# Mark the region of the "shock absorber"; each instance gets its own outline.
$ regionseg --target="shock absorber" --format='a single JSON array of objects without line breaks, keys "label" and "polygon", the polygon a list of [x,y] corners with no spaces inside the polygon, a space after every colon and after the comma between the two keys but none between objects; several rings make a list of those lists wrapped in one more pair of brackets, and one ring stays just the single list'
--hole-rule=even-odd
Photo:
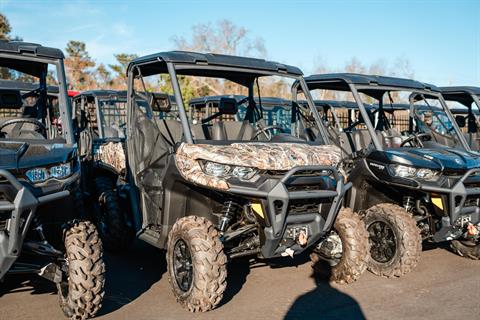
[{"label": "shock absorber", "polygon": [[226,231],[231,221],[235,215],[237,210],[237,205],[232,201],[230,200],[225,202],[222,211],[222,216],[219,223],[219,228],[218,228],[222,233]]},{"label": "shock absorber", "polygon": [[412,196],[405,196],[403,199],[403,206],[407,212],[411,212],[412,207],[413,209],[414,204],[414,200]]}]

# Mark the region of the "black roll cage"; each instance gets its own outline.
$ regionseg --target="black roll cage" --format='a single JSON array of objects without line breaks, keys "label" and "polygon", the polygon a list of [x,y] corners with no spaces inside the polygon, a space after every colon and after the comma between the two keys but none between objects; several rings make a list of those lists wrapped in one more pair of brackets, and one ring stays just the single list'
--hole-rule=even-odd
[{"label": "black roll cage", "polygon": [[[221,77],[222,72],[226,74],[229,72],[241,74],[253,74],[251,80],[248,84],[248,95],[249,103],[255,103],[254,98],[254,87],[255,79],[261,76],[274,76],[287,77],[293,79],[303,88],[307,102],[317,125],[322,139],[325,144],[329,142],[327,132],[319,115],[304,79],[303,76],[283,71],[276,71],[225,66],[202,64],[183,63],[181,62],[177,63],[165,61],[158,57],[156,61],[150,61],[137,64],[133,63],[129,66],[127,74],[128,78],[128,92],[130,92],[127,98],[127,109],[133,108],[135,91],[134,86],[134,79],[142,76],[140,69],[136,66],[157,63],[165,63],[171,81],[178,110],[178,114],[181,122],[186,143],[194,143],[186,110],[177,76],[177,71],[180,71],[182,75],[188,75],[190,71],[199,71],[199,73],[191,72],[194,76],[200,76],[209,77],[208,73],[203,75],[202,72],[211,71],[215,71],[215,75],[210,77]],[[294,103],[296,96],[292,86],[292,96]],[[127,123],[131,122],[131,111],[128,116]],[[246,86],[246,84],[239,81],[233,81],[241,85]],[[128,126],[129,130],[133,130],[129,124]],[[156,74],[161,74],[164,72],[159,72]],[[135,71],[137,72],[137,76],[135,76]],[[223,78],[228,79],[228,77]]]},{"label": "black roll cage", "polygon": [[[69,144],[75,144],[74,132],[72,122],[72,109],[68,95],[65,70],[62,61],[63,59],[27,55],[23,55],[18,53],[12,53],[0,52],[0,59],[22,60],[23,61],[49,65],[50,64],[56,67],[58,86],[58,98],[59,110],[62,121],[62,133],[68,145]],[[48,93],[48,88],[45,81],[46,79],[46,74],[45,77],[40,77],[40,89],[45,89],[45,98]]]},{"label": "black roll cage", "polygon": [[[376,150],[380,151],[384,151],[383,145],[380,142],[375,132],[375,128],[370,119],[369,114],[361,98],[359,92],[378,99],[380,103],[381,108],[383,108],[383,97],[386,92],[391,91],[411,91],[412,93],[409,98],[409,102],[412,107],[413,96],[420,94],[420,95],[433,97],[439,100],[442,107],[452,123],[455,132],[463,147],[467,151],[471,151],[460,129],[440,92],[423,89],[400,86],[374,85],[370,85],[350,83],[339,79],[333,80],[314,80],[310,82],[316,86],[311,90],[324,89],[320,84],[325,83],[343,82],[347,85],[354,98],[369,133],[372,139],[373,144]],[[380,91],[384,91],[379,97],[368,93],[369,90]],[[329,87],[325,86],[325,90],[336,90]],[[338,88],[337,91],[349,91],[347,90]]]}]

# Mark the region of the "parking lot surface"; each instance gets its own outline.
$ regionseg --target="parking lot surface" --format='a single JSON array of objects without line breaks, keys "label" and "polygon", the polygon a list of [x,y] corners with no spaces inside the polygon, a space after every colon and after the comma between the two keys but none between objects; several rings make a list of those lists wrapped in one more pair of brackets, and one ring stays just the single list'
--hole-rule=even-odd
[{"label": "parking lot surface", "polygon": [[[294,260],[281,260],[269,265],[262,263],[251,264],[248,260],[236,261],[229,266],[228,288],[223,302],[217,309],[205,314],[192,314],[182,309],[175,301],[168,282],[165,260],[162,251],[138,242],[130,251],[122,256],[107,256],[107,290],[102,309],[96,319],[303,319],[436,319],[479,319],[480,305],[478,301],[480,294],[480,262],[462,258],[443,248],[436,248],[424,251],[418,267],[411,273],[399,279],[386,279],[377,277],[367,272],[356,283],[349,285],[331,284],[319,277],[313,277],[309,262],[301,258]],[[10,278],[0,286],[0,319],[64,319],[58,305],[54,287],[45,280],[34,278]]]}]

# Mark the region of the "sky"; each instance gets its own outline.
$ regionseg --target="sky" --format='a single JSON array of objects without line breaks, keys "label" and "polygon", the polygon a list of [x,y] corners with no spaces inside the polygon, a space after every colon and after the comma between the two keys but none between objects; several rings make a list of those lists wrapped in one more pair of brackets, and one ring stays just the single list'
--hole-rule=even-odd
[{"label": "sky", "polygon": [[331,70],[340,70],[353,56],[367,66],[381,60],[390,66],[400,57],[409,60],[416,79],[438,85],[480,85],[480,1],[465,0],[447,1],[413,1],[372,1],[259,1],[246,0],[240,1],[149,1],[145,0],[129,1],[102,1],[0,0],[0,11],[9,18],[13,35],[21,36],[24,40],[64,49],[68,40],[78,40],[86,43],[88,51],[97,63],[114,63],[114,53],[122,52],[142,55],[174,49],[173,36],[189,38],[193,25],[203,23],[215,23],[220,20],[227,19],[248,30],[248,36],[253,39],[259,37],[264,40],[268,59],[298,66],[307,74],[313,73],[319,64],[327,65]]}]

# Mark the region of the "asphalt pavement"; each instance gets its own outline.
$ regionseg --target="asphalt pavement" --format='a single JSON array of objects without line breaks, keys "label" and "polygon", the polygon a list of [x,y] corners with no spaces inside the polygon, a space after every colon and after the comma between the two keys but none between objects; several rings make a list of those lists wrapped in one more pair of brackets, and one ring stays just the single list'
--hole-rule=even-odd
[{"label": "asphalt pavement", "polygon": [[[215,310],[202,314],[193,314],[186,311],[175,301],[168,282],[164,253],[146,244],[139,242],[124,255],[106,256],[107,282],[105,300],[97,319],[259,319],[395,319],[480,319],[480,262],[460,257],[444,248],[435,248],[424,251],[418,267],[406,276],[396,279],[381,278],[367,272],[355,283],[348,285],[332,284],[325,280],[328,275],[328,269],[323,276],[313,276],[310,265],[305,257],[280,259],[268,264],[243,260],[239,260],[229,265],[228,287],[222,304]],[[58,306],[55,288],[48,281],[35,277],[15,277],[0,285],[0,319],[65,319]]]}]

